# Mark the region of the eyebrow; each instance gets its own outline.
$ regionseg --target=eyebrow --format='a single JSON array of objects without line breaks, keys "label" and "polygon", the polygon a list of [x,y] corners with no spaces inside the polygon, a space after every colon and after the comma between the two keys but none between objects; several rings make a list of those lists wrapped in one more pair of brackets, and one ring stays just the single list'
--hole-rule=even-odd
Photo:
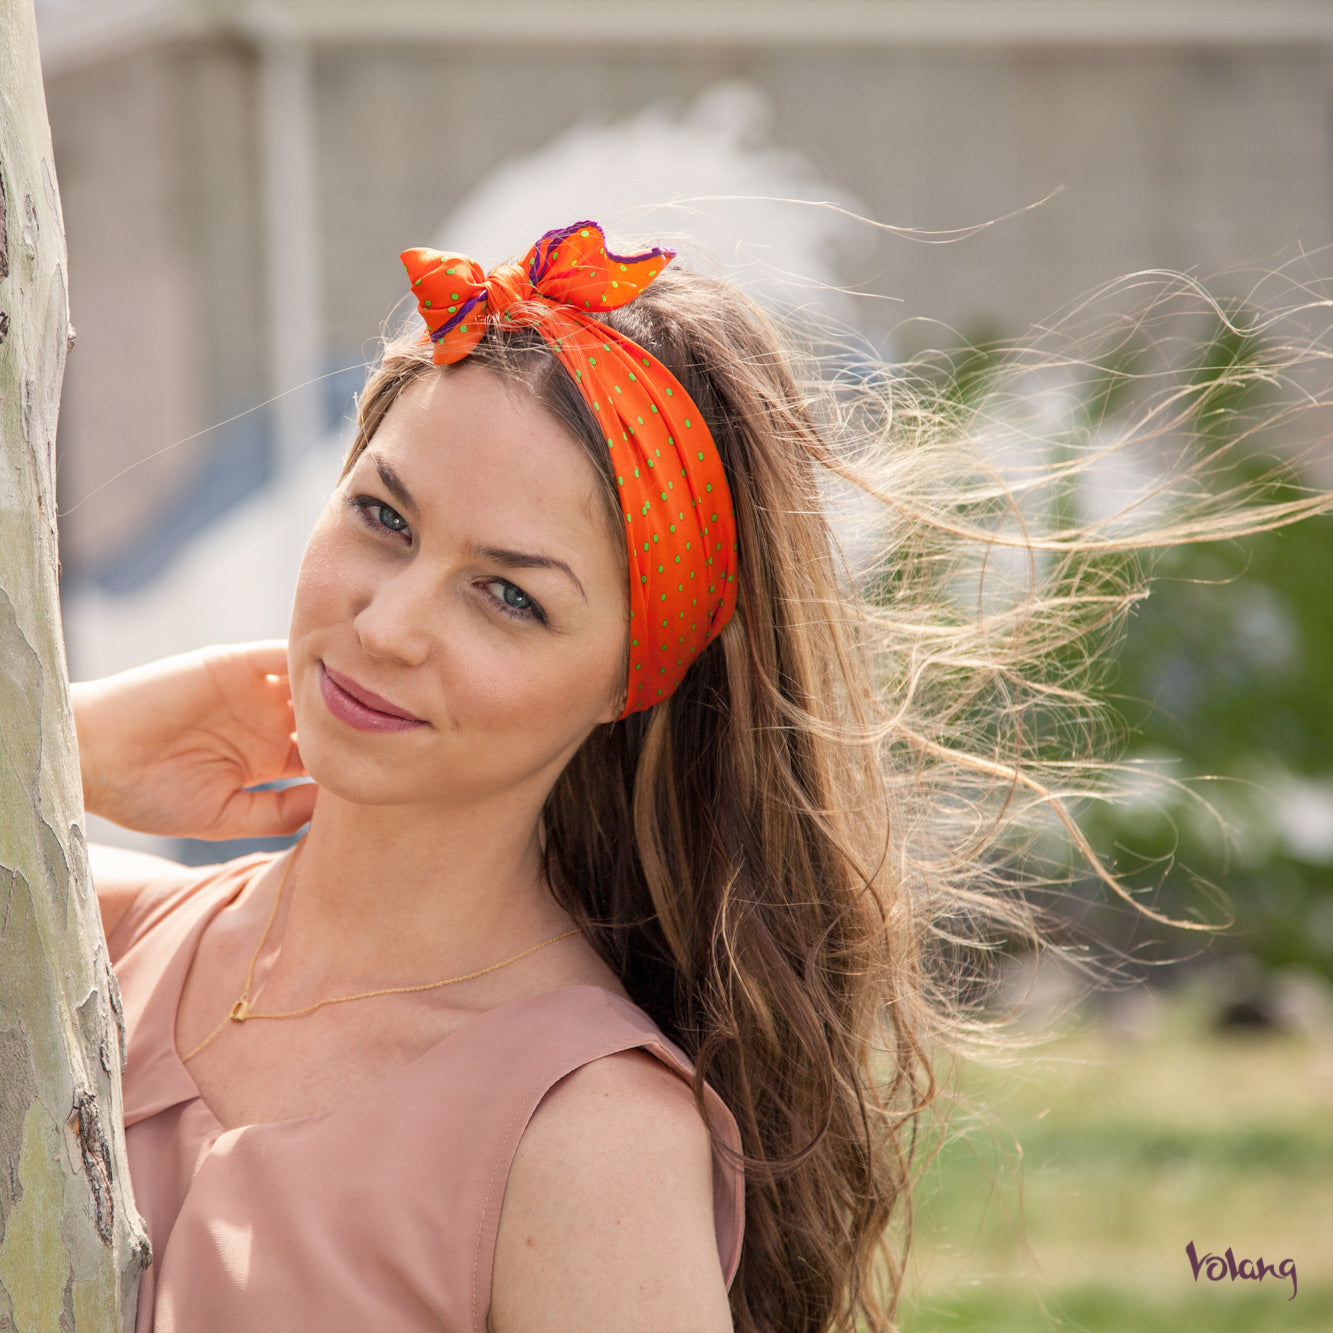
[{"label": "eyebrow", "polygon": [[381,481],[392,496],[401,506],[415,514],[416,505],[410,492],[403,481],[391,466],[371,452],[370,457],[376,468]]},{"label": "eyebrow", "polygon": [[[582,585],[568,564],[554,557],[486,545],[472,544],[468,553],[475,558],[491,561],[508,569],[548,569],[564,574],[574,585],[585,602],[587,597]],[[371,452],[370,457],[385,488],[398,503],[413,514],[417,512],[415,503],[406,485],[390,464]]]},{"label": "eyebrow", "polygon": [[475,557],[493,562],[510,569],[550,569],[564,574],[574,584],[586,604],[586,594],[580,582],[566,563],[553,557],[532,553],[528,553],[490,546],[473,544],[468,551]]}]

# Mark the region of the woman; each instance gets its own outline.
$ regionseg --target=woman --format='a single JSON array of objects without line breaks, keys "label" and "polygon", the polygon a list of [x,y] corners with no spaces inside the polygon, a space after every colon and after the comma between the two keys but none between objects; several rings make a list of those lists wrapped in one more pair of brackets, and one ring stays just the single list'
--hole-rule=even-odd
[{"label": "woman", "polygon": [[[848,439],[884,440],[887,397],[870,386],[868,420],[820,419],[764,318],[727,283],[665,268],[667,252],[617,257],[587,222],[544,236],[519,266],[485,274],[462,256],[404,253],[428,335],[391,342],[366,388],[345,473],[306,548],[287,643],[195,655],[75,691],[88,809],[149,832],[223,837],[311,827],[297,851],[202,872],[100,854],[93,868],[128,1019],[127,1122],[133,1182],[158,1257],[142,1289],[139,1330],[274,1328],[790,1330],[890,1328],[900,1275],[889,1225],[906,1198],[913,1120],[934,1090],[924,1044],[959,1025],[947,953],[986,922],[1032,937],[1033,909],[1003,889],[994,851],[1025,810],[1064,811],[1038,768],[1015,766],[986,718],[1015,718],[1034,664],[1129,606],[1132,594],[1071,579],[1078,539],[1056,540],[1058,596],[958,605],[958,537],[1025,547],[993,522],[1010,498],[955,459],[946,433],[917,428],[870,479],[848,461]],[[831,477],[889,504],[891,565],[852,575],[842,566],[821,493]],[[1034,689],[1041,709],[1081,704],[1068,678]],[[253,783],[304,772],[316,784],[250,793]]]},{"label": "woman", "polygon": [[[839,843],[817,739],[793,733],[783,711],[844,707],[826,682],[847,634],[827,606],[822,641],[782,623],[833,589],[832,549],[816,505],[810,450],[819,444],[759,316],[725,286],[684,275],[651,286],[670,255],[609,256],[591,223],[543,237],[522,267],[485,275],[424,252],[404,257],[448,288],[472,279],[444,339],[390,346],[361,403],[359,433],[341,483],[308,543],[293,608],[287,672],[302,764],[318,783],[308,835],[295,853],[202,873],[98,866],[95,874],[130,1026],[126,1116],[134,1184],[159,1259],[143,1288],[139,1328],[393,1327],[726,1329],[734,1319],[740,1327],[816,1327],[840,1305],[892,1190],[862,1112],[865,1000],[848,981],[878,915]],[[78,715],[89,808],[136,827],[220,834],[205,805],[177,814],[205,766],[246,743],[283,760],[236,764],[236,785],[293,769],[279,691],[259,679],[277,660],[262,653],[205,658],[83,690]],[[645,440],[641,457],[608,451],[602,396],[632,388],[648,394],[620,424]],[[198,698],[235,692],[249,671],[249,691],[200,744]],[[612,297],[641,294],[596,325],[572,305],[590,282]],[[148,796],[108,798],[144,751],[158,784]],[[621,353],[616,385],[580,387],[614,337]],[[740,1260],[740,1146],[752,1164],[745,1260]],[[299,787],[273,800],[282,826],[304,818],[310,796]],[[641,472],[643,494],[624,518],[615,467]],[[640,644],[640,626],[669,606],[673,643]],[[659,490],[690,509],[641,521]],[[639,537],[654,556],[673,549],[670,576],[638,559]],[[475,1151],[481,1177],[456,1186],[451,1170]],[[661,451],[678,433],[691,450],[667,471]],[[411,1193],[451,1196],[454,1213],[440,1217]],[[802,560],[778,569],[766,549],[773,539]],[[490,1141],[481,1123],[493,1114],[509,1133]]]}]

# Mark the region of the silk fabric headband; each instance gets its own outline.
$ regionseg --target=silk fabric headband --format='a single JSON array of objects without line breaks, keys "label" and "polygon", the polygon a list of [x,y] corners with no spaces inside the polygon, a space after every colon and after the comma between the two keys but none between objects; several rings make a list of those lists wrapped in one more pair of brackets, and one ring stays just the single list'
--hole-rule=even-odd
[{"label": "silk fabric headband", "polygon": [[735,609],[737,544],[732,500],[717,447],[699,411],[677,379],[646,350],[592,317],[632,301],[675,255],[658,247],[634,257],[610,253],[598,224],[586,220],[545,234],[518,265],[500,266],[488,274],[467,255],[412,248],[401,253],[439,365],[463,360],[481,340],[488,322],[536,327],[569,373],[600,424],[616,474],[629,558],[630,645],[627,695],[622,718],[660,702],[675,690],[695,659],[726,625]]}]

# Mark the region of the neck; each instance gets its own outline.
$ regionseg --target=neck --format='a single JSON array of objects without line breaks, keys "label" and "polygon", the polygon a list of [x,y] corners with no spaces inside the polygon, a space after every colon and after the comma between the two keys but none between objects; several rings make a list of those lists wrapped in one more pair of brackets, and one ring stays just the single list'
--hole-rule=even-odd
[{"label": "neck", "polygon": [[371,807],[352,804],[322,789],[304,846],[274,927],[284,955],[284,964],[308,977],[346,984],[360,977],[381,985],[387,975],[405,983],[473,970],[565,930],[573,924],[545,888],[535,812],[525,819],[487,806],[440,811],[409,807]]}]

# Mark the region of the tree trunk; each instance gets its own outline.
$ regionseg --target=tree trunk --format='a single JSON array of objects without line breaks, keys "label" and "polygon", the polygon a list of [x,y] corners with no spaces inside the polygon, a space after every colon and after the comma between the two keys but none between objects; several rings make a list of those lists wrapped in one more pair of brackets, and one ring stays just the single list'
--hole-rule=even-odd
[{"label": "tree trunk", "polygon": [[123,1022],[88,873],[77,760],[58,606],[54,450],[56,419],[69,331],[63,230],[40,70],[32,0],[0,0],[0,560],[0,1329],[34,1333],[132,1329],[138,1276],[148,1259],[147,1242],[130,1193],[122,1126]]}]

